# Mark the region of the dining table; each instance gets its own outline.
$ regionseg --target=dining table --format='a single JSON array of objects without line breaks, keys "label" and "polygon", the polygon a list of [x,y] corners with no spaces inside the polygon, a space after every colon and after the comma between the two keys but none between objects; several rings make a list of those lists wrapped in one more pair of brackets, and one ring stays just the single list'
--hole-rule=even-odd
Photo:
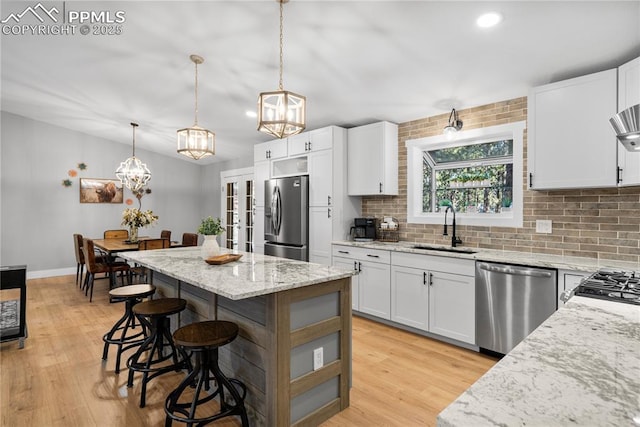
[{"label": "dining table", "polygon": [[[110,256],[118,252],[122,252],[135,251],[139,250],[138,242],[131,242],[127,240],[123,240],[122,238],[118,238],[114,239],[93,239],[94,246],[101,251]],[[182,243],[175,241],[171,241],[171,248],[182,247]],[[153,239],[150,237],[140,237],[139,241],[147,239]]]}]

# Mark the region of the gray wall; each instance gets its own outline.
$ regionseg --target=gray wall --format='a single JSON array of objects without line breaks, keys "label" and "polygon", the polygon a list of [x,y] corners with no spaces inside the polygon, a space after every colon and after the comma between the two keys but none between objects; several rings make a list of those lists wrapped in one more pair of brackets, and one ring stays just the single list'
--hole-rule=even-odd
[{"label": "gray wall", "polygon": [[[72,234],[79,233],[87,237],[101,238],[104,229],[123,228],[120,224],[122,212],[127,204],[79,204],[79,178],[115,178],[114,172],[119,163],[131,155],[131,146],[99,138],[3,112],[1,117],[0,185],[0,265],[27,264],[29,277],[44,277],[75,272],[75,261]],[[161,229],[172,230],[172,240],[180,240],[183,232],[195,232],[202,217],[209,215],[220,216],[220,171],[236,167],[234,163],[252,165],[252,159],[203,166],[142,150],[136,150],[136,155],[146,163],[153,175],[148,187],[153,193],[142,197],[142,209],[151,209],[160,217],[155,226],[140,230],[140,235],[159,236]],[[81,161],[89,167],[73,179],[67,175],[68,169],[76,169]],[[62,182],[66,177],[73,181],[72,187],[63,187]],[[126,188],[124,198],[133,198],[137,207],[137,201]]]}]

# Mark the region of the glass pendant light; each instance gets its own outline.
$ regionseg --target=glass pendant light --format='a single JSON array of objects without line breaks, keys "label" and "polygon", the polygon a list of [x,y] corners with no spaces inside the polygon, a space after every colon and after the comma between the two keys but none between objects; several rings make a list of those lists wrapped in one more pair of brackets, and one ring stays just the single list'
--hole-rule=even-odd
[{"label": "glass pendant light", "polygon": [[198,160],[203,157],[215,154],[215,134],[208,130],[198,126],[198,71],[198,64],[202,64],[204,60],[201,56],[195,55],[190,55],[190,59],[195,65],[195,124],[191,127],[181,129],[177,131],[178,139],[178,147],[177,152],[184,155],[192,158]]},{"label": "glass pendant light", "polygon": [[451,111],[449,119],[448,124],[444,129],[444,133],[447,139],[452,139],[457,132],[461,130],[463,126],[463,122],[459,119],[455,108]]},{"label": "glass pendant light", "polygon": [[151,174],[147,166],[138,159],[135,155],[135,129],[140,125],[132,122],[131,125],[133,128],[133,149],[132,156],[120,164],[116,171],[116,175],[123,185],[130,189],[132,191],[137,191],[147,184],[151,178]]},{"label": "glass pendant light", "polygon": [[289,0],[276,0],[280,5],[280,41],[279,90],[275,91],[260,93],[258,99],[258,130],[279,138],[283,138],[300,133],[305,129],[306,115],[306,97],[284,90],[283,85],[283,4]]}]

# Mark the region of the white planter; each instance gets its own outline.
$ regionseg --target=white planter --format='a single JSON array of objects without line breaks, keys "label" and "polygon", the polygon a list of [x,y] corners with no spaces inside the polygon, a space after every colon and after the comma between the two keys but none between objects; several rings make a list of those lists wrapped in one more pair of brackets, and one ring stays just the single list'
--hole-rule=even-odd
[{"label": "white planter", "polygon": [[201,248],[201,258],[206,259],[220,254],[220,248],[218,243],[216,239],[218,237],[215,235],[204,235],[204,242]]}]

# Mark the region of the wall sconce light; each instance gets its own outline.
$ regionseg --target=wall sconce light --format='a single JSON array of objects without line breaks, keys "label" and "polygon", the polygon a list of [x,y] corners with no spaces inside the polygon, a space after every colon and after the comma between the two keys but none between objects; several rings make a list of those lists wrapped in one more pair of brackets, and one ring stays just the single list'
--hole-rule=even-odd
[{"label": "wall sconce light", "polygon": [[451,112],[449,119],[448,124],[444,129],[444,132],[443,132],[448,139],[452,139],[454,137],[455,133],[461,130],[463,126],[463,121],[459,120],[455,107]]}]

